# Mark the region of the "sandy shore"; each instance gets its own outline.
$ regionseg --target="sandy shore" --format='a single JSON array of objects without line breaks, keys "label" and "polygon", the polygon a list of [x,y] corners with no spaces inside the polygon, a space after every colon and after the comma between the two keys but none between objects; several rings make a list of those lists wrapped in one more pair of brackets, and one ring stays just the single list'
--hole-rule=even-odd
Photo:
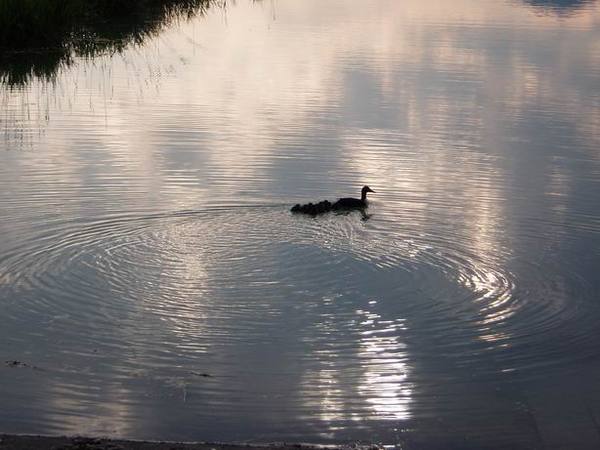
[{"label": "sandy shore", "polygon": [[309,450],[324,449],[331,450],[343,447],[329,446],[315,446],[304,444],[290,444],[248,445],[209,443],[192,443],[158,442],[118,440],[96,438],[66,437],[25,436],[5,435],[0,435],[0,450],[40,450],[44,449],[59,450],[184,450]]}]

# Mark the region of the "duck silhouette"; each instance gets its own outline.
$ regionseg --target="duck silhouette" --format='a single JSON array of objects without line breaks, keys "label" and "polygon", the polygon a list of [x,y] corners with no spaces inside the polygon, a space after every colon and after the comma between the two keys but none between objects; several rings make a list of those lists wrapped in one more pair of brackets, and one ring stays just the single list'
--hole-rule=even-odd
[{"label": "duck silhouette", "polygon": [[314,216],[332,211],[338,211],[358,209],[362,210],[368,207],[367,196],[369,192],[376,193],[368,186],[364,186],[361,191],[361,198],[341,198],[334,203],[332,203],[327,200],[322,201],[318,203],[297,204],[291,208],[291,212],[306,214]]}]

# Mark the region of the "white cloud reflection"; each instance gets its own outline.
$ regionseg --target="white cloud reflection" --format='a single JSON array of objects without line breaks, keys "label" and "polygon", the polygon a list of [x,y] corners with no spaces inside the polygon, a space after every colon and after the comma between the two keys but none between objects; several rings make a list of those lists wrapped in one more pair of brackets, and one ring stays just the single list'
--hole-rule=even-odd
[{"label": "white cloud reflection", "polygon": [[[576,134],[583,158],[599,161],[600,111],[598,95],[589,95],[600,79],[599,6],[595,3],[571,16],[536,15],[535,11],[504,2],[465,0],[451,2],[393,1],[362,2],[289,0],[260,5],[240,1],[225,13],[216,10],[123,55],[83,62],[59,75],[55,86],[33,83],[26,92],[4,92],[6,140],[0,145],[15,150],[26,133],[35,150],[3,163],[0,199],[11,217],[21,220],[24,208],[35,208],[35,216],[73,217],[117,211],[197,209],[212,204],[270,202],[352,189],[366,182],[377,190],[378,213],[391,227],[404,226],[416,235],[441,233],[451,222],[443,251],[468,250],[468,262],[459,267],[456,280],[474,293],[479,339],[488,342],[509,342],[511,333],[497,328],[514,314],[511,294],[515,286],[506,265],[513,249],[505,236],[513,201],[525,206],[537,199],[511,199],[511,189],[541,167],[536,148],[551,144],[560,150],[567,143],[537,136],[536,119]],[[306,397],[306,409],[314,408],[322,421],[377,419],[402,420],[410,419],[415,387],[411,383],[410,346],[402,340],[403,317],[383,317],[363,310],[354,355],[360,366],[351,373],[331,355],[322,368],[302,375],[302,386],[318,391]],[[215,284],[205,259],[184,252],[186,248],[209,249],[220,229],[193,238],[192,244],[173,232],[179,260],[164,265],[160,276],[182,284],[170,294],[165,286],[156,286],[156,292],[173,297],[178,313],[164,323],[170,333],[183,339],[204,334],[202,321],[210,315],[210,302],[198,307],[198,289]],[[552,207],[564,218],[576,181],[572,173],[555,165],[541,190],[552,197]],[[93,426],[109,429],[130,412],[124,407],[106,412],[107,421]],[[57,409],[72,408],[59,389],[54,394]],[[7,242],[22,235],[22,229],[5,225]],[[207,348],[182,342],[182,349],[202,353]],[[241,236],[247,231],[240,220],[237,232]],[[10,275],[1,275],[0,284],[10,282]],[[371,416],[355,405],[364,402]],[[75,420],[68,429],[84,426]],[[521,146],[528,139],[538,146]],[[189,288],[186,299],[176,296]]]}]

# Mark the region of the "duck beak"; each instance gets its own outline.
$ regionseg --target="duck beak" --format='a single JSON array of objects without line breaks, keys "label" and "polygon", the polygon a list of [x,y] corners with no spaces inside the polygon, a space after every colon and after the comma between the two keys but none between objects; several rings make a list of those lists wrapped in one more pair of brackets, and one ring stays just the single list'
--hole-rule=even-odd
[{"label": "duck beak", "polygon": [[377,192],[369,188],[369,192],[375,193]]}]

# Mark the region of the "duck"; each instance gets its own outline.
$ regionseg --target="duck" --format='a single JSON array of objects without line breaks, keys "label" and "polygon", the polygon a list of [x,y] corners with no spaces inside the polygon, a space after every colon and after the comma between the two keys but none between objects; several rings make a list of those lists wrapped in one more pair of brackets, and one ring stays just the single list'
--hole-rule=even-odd
[{"label": "duck", "polygon": [[327,200],[322,201],[318,203],[299,204],[294,205],[291,209],[291,212],[296,213],[301,213],[314,216],[331,211],[335,211],[359,209],[364,209],[368,207],[367,196],[367,192],[376,193],[370,187],[365,185],[361,190],[361,198],[340,198],[334,203],[332,203]]},{"label": "duck", "polygon": [[332,205],[332,210],[351,209],[360,209],[368,207],[367,196],[367,192],[376,193],[370,187],[365,185],[361,190],[361,199],[353,198],[341,198]]}]

